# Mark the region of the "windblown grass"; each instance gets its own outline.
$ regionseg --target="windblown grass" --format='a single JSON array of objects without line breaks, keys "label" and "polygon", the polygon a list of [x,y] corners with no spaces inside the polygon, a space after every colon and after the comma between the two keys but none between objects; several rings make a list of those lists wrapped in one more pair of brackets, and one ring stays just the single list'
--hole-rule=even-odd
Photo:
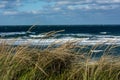
[{"label": "windblown grass", "polygon": [[[75,42],[68,42],[56,47],[54,47],[54,43],[46,48],[42,49],[38,46],[34,46],[32,47],[26,44],[27,45],[19,45],[15,46],[11,45],[7,45],[6,42],[1,42],[0,45],[0,80],[120,80],[120,59],[119,55],[118,57],[108,55],[110,51],[114,46],[106,46],[102,56],[99,59],[95,60],[92,59],[94,55],[92,51],[99,47],[103,47],[102,46],[98,44],[89,48],[88,49],[89,46],[82,46],[73,45],[77,43]],[[50,37],[58,32],[64,31],[62,30],[60,31],[52,31],[48,33],[45,34],[47,35],[43,38]],[[33,26],[27,31],[29,32],[35,26]]]},{"label": "windblown grass", "polygon": [[[120,57],[116,57],[105,55],[104,55],[99,59],[95,61],[92,61],[91,57],[92,53],[89,51],[91,50],[85,52],[81,50],[84,48],[86,48],[86,46],[82,47],[79,46],[79,53],[78,51],[74,51],[75,48],[78,47],[69,42],[58,47],[54,47],[50,46],[47,48],[40,50],[42,49],[36,48],[32,48],[27,45],[25,46],[20,45],[16,46],[9,46],[2,42],[0,48],[0,80],[120,80]],[[90,49],[92,50],[96,48],[96,46],[95,46]],[[89,54],[87,55],[83,55],[85,54],[82,54],[87,52]],[[104,54],[106,54],[105,51]]]}]

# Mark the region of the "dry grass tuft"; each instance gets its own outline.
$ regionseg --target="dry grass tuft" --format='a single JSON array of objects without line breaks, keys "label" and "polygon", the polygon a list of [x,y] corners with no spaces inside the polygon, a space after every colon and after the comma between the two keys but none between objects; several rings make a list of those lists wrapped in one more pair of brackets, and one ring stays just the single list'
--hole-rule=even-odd
[{"label": "dry grass tuft", "polygon": [[[54,47],[50,46],[44,49],[41,49],[37,47],[30,47],[27,45],[22,46],[22,45],[15,46],[11,45],[12,46],[5,44],[7,43],[3,42],[1,43],[0,44],[0,80],[120,80],[120,57],[116,57],[107,55],[109,51],[103,52],[104,53],[102,57],[100,59],[96,60],[92,60],[92,57],[91,57],[93,53],[91,51],[97,48],[99,45],[95,46],[97,45],[93,46],[90,50],[85,49],[89,47],[85,46],[77,46],[73,44],[76,42],[68,42],[64,44],[57,47]],[[51,34],[52,34],[56,32],[52,32]],[[77,51],[76,49],[77,47]]]}]

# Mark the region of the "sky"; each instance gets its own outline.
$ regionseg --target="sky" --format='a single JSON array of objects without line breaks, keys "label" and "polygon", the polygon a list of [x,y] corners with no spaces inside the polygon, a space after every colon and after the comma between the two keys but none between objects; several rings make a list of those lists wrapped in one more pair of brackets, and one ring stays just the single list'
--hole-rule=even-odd
[{"label": "sky", "polygon": [[120,0],[0,0],[0,25],[75,25],[92,24],[120,24]]}]

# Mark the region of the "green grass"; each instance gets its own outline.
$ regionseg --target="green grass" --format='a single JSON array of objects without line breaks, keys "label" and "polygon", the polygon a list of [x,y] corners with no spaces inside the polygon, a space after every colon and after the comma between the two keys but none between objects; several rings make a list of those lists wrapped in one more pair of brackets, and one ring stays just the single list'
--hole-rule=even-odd
[{"label": "green grass", "polygon": [[[120,57],[115,57],[108,55],[104,55],[107,54],[105,51],[104,54],[101,58],[95,61],[92,61],[91,57],[92,53],[90,51],[94,49],[100,45],[96,45],[91,48],[91,50],[85,51],[81,49],[86,48],[86,46],[75,46],[73,44],[69,43],[67,43],[56,48],[54,48],[51,46],[43,50],[36,48],[30,48],[28,45],[24,46],[21,45],[17,46],[9,46],[4,43],[1,43],[0,50],[0,80],[120,80]],[[74,51],[74,49],[75,47],[79,47],[79,49],[78,51]],[[88,54],[87,56],[83,55],[83,53],[87,53]]]}]

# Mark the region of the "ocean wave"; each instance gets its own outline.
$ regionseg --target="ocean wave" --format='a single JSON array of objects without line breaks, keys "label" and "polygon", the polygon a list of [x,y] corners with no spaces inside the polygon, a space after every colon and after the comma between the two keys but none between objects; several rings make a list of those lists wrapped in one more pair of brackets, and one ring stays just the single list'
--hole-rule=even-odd
[{"label": "ocean wave", "polygon": [[16,37],[27,36],[31,34],[36,34],[33,32],[29,32],[31,33],[25,32],[1,32],[0,35],[0,37],[5,38],[7,38],[12,37],[12,38]]},{"label": "ocean wave", "polygon": [[96,40],[91,40],[88,38],[70,38],[56,39],[24,39],[21,38],[17,39],[0,39],[0,42],[5,42],[10,45],[23,45],[21,44],[25,45],[23,44],[37,45],[49,45],[53,43],[59,44],[63,44],[67,42],[76,42],[76,45],[94,45],[98,44],[113,45],[120,45],[120,39],[114,38],[100,38]]},{"label": "ocean wave", "polygon": [[[72,33],[66,34],[54,34],[52,37],[48,38],[43,38],[47,35],[43,34],[39,34],[29,33],[29,34],[25,32],[7,32],[3,33],[0,33],[1,38],[2,37],[6,36],[6,37],[10,36],[14,36],[10,38],[6,38],[0,39],[0,42],[5,41],[7,44],[12,45],[19,45],[23,44],[38,45],[49,45],[53,43],[56,43],[63,44],[67,42],[71,42],[75,41],[74,42],[76,41],[76,44],[79,45],[94,45],[99,44],[114,45],[120,45],[120,36],[108,35],[92,34],[88,34],[80,33],[76,34]],[[15,36],[20,36],[20,37],[15,39]]]},{"label": "ocean wave", "polygon": [[[69,38],[83,38],[96,39],[96,40],[100,38],[120,38],[119,34],[118,36],[114,35],[110,35],[106,34],[102,35],[103,34],[94,34],[82,33],[78,33],[74,34],[76,33],[61,34],[57,33],[59,34],[55,34],[50,37],[53,37],[57,39],[67,38],[71,37]],[[8,38],[11,37],[12,38],[17,37],[26,38],[24,37],[29,38],[42,38],[47,36],[44,34],[37,34],[34,32],[29,32],[31,33],[25,32],[1,32],[0,35],[0,37],[4,38]]]}]

